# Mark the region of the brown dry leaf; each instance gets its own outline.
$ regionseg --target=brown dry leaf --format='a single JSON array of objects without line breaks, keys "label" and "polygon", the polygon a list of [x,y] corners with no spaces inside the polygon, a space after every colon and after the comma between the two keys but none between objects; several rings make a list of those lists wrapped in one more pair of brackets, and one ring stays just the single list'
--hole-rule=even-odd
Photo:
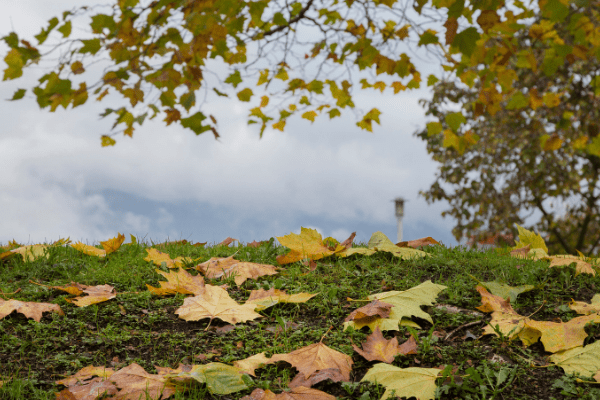
[{"label": "brown dry leaf", "polygon": [[585,261],[580,257],[569,255],[557,255],[555,256],[550,256],[549,258],[551,261],[549,267],[563,266],[567,266],[573,263],[577,264],[575,267],[576,271],[575,276],[576,276],[582,273],[590,274],[595,277],[596,273],[591,264]]},{"label": "brown dry leaf", "polygon": [[275,394],[269,390],[265,390],[257,388],[248,396],[244,396],[241,400],[335,400],[336,397],[315,389],[303,387],[297,387],[292,389],[288,392],[283,392],[279,394]]},{"label": "brown dry leaf", "polygon": [[367,337],[367,341],[363,343],[363,347],[362,351],[358,346],[353,345],[354,350],[369,361],[379,360],[388,363],[392,363],[396,355],[401,354],[416,354],[417,345],[413,336],[403,344],[404,348],[401,348],[398,344],[397,338],[387,340],[383,336],[381,331],[378,326],[373,333]]},{"label": "brown dry leaf", "polygon": [[77,373],[66,378],[55,382],[57,384],[61,384],[68,387],[74,385],[78,382],[87,380],[95,376],[102,378],[107,378],[111,376],[115,371],[111,368],[107,368],[99,366],[97,367],[91,365],[81,369]]},{"label": "brown dry leaf", "polygon": [[232,324],[243,322],[262,317],[255,312],[253,304],[248,304],[240,305],[231,298],[225,290],[219,287],[210,285],[205,285],[205,292],[196,296],[186,298],[182,306],[174,312],[181,318],[188,321],[196,321],[207,318],[213,319],[218,318]]},{"label": "brown dry leaf", "polygon": [[269,241],[264,241],[256,242],[256,240],[252,240],[254,241],[250,243],[247,243],[247,246],[257,248],[258,248],[261,244],[266,243]]},{"label": "brown dry leaf", "polygon": [[431,237],[427,237],[423,238],[410,241],[405,241],[396,243],[397,246],[401,247],[405,247],[418,248],[422,246],[426,246],[428,245],[435,244],[439,245],[440,243]]},{"label": "brown dry leaf", "polygon": [[65,301],[72,303],[80,307],[85,307],[90,305],[107,301],[115,297],[117,293],[114,291],[114,287],[107,285],[103,285],[89,286],[73,282],[71,285],[76,285],[81,288],[83,292],[87,293],[89,296],[80,297],[76,297],[72,299],[65,298]]},{"label": "brown dry leaf", "polygon": [[267,291],[263,289],[256,290],[252,290],[250,295],[246,303],[247,304],[251,303],[256,305],[255,310],[260,311],[279,303],[304,303],[319,293],[312,294],[308,293],[299,293],[288,295],[285,291],[272,288]]},{"label": "brown dry leaf", "polygon": [[163,296],[177,293],[188,294],[193,294],[195,295],[203,293],[205,285],[203,277],[199,275],[197,276],[193,276],[183,269],[181,267],[178,272],[171,271],[167,273],[157,269],[155,271],[164,276],[168,282],[160,281],[160,288],[153,287],[147,284],[147,287],[150,292],[156,295]]},{"label": "brown dry leaf", "polygon": [[0,298],[0,319],[2,319],[14,311],[24,314],[27,318],[31,318],[38,322],[40,322],[43,312],[55,312],[61,315],[65,315],[59,305],[47,303],[29,302],[24,302],[13,299],[6,301]]},{"label": "brown dry leaf", "polygon": [[350,235],[351,236],[341,243],[339,244],[347,249],[352,247],[353,239],[355,238],[356,234],[356,232],[354,232]]},{"label": "brown dry leaf", "polygon": [[149,255],[142,260],[152,262],[157,266],[161,266],[163,262],[166,263],[167,268],[172,268],[183,267],[185,262],[192,262],[193,260],[188,257],[178,257],[175,259],[171,259],[169,255],[158,250],[154,248],[145,249]]},{"label": "brown dry leaf", "polygon": [[309,388],[318,383],[329,379],[335,382],[339,382],[344,380],[344,377],[341,373],[339,369],[335,368],[330,368],[326,369],[320,370],[310,375],[307,379],[302,373],[298,373],[294,378],[288,385],[289,388],[302,387]]},{"label": "brown dry leaf", "polygon": [[[73,376],[55,383],[67,386],[60,394],[70,393],[78,400],[94,400],[105,392],[113,398],[124,400],[136,400],[140,398],[146,398],[146,392],[151,399],[166,399],[175,393],[174,386],[167,381],[164,374],[173,370],[163,368],[162,374],[156,375],[147,373],[140,365],[134,363],[113,373],[109,368],[105,370],[101,367],[96,367],[90,366],[83,369]],[[99,376],[84,383],[84,381],[95,375]]]},{"label": "brown dry leaf", "polygon": [[265,365],[272,363],[272,360],[265,356],[265,352],[260,353],[247,358],[233,362],[233,366],[239,368],[241,371],[250,375],[255,376],[255,369],[260,368]]},{"label": "brown dry leaf", "polygon": [[230,238],[232,237],[227,237],[225,240],[218,244],[216,245],[222,245],[227,246],[233,242],[234,241],[238,241],[238,239]]},{"label": "brown dry leaf", "polygon": [[320,342],[299,349],[287,354],[274,354],[271,358],[272,362],[284,361],[289,363],[305,376],[309,376],[319,370],[331,368],[338,369],[346,381],[350,381],[350,373],[353,362],[351,357],[328,347]]},{"label": "brown dry leaf", "polygon": [[202,272],[205,277],[209,279],[216,279],[231,275],[235,275],[234,280],[238,286],[243,284],[248,278],[255,279],[261,276],[278,274],[277,267],[271,265],[240,261],[233,259],[233,255],[225,258],[213,257],[207,261],[196,266],[196,269]]},{"label": "brown dry leaf", "polygon": [[378,300],[375,300],[370,303],[351,312],[345,320],[346,322],[354,320],[356,323],[366,324],[373,320],[377,318],[388,318],[390,314],[393,304],[383,302]]}]

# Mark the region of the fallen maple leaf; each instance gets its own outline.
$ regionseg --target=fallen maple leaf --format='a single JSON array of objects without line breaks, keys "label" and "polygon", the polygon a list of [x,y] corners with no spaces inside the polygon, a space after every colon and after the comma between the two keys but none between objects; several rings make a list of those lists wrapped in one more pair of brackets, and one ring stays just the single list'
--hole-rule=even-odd
[{"label": "fallen maple leaf", "polygon": [[386,235],[379,231],[374,233],[373,233],[367,245],[369,248],[348,248],[336,253],[336,256],[341,257],[346,257],[355,254],[360,254],[369,256],[379,251],[389,252],[396,256],[404,259],[417,258],[430,257],[431,255],[423,251],[407,247],[400,247],[393,243]]},{"label": "fallen maple leaf", "polygon": [[364,324],[363,326],[369,323],[378,318],[385,318],[389,317],[391,309],[393,306],[392,304],[383,302],[378,300],[375,300],[370,303],[353,311],[346,317],[345,322],[354,320],[354,321],[360,324]]},{"label": "fallen maple leaf", "polygon": [[[68,387],[59,393],[64,398],[74,398],[78,400],[93,400],[105,394],[117,399],[131,400],[149,397],[155,400],[166,399],[176,392],[174,386],[167,381],[164,374],[154,375],[148,373],[139,365],[134,363],[115,372],[109,369],[104,370],[100,367],[89,366],[81,370],[74,376],[55,382]],[[98,377],[90,379],[93,375]],[[70,393],[71,397],[67,397]]]},{"label": "fallen maple leaf", "polygon": [[71,293],[76,290],[80,290],[80,291],[88,294],[88,296],[77,297],[70,299],[65,297],[65,301],[73,303],[79,307],[85,307],[90,305],[107,301],[115,297],[117,293],[114,291],[114,287],[107,285],[103,285],[89,286],[75,282],[71,282],[70,286],[61,287],[55,286],[53,288],[65,291]]},{"label": "fallen maple leaf", "polygon": [[549,267],[555,267],[568,266],[575,262],[575,267],[576,271],[575,276],[576,276],[582,273],[589,274],[595,277],[596,273],[591,264],[583,260],[582,257],[578,257],[570,255],[558,255],[554,256],[550,256],[549,258],[551,262]]},{"label": "fallen maple leaf", "polygon": [[32,302],[24,302],[13,299],[6,301],[0,298],[0,319],[2,319],[14,311],[24,314],[27,318],[31,318],[38,322],[40,322],[43,312],[55,312],[60,315],[65,315],[60,306],[56,304]]},{"label": "fallen maple leaf", "polygon": [[400,368],[384,363],[379,363],[370,368],[361,381],[367,381],[380,384],[387,388],[381,399],[386,400],[395,390],[395,396],[400,397],[415,397],[420,400],[431,400],[435,398],[435,392],[436,388],[435,381],[441,372],[441,370],[432,368]]},{"label": "fallen maple leaf", "polygon": [[401,247],[408,247],[415,248],[422,247],[435,244],[439,245],[441,244],[431,237],[425,237],[423,238],[410,241],[405,241],[397,243],[396,242],[396,246]]},{"label": "fallen maple leaf", "polygon": [[274,354],[271,358],[271,362],[284,361],[289,363],[305,376],[309,376],[317,371],[330,368],[338,369],[346,381],[350,381],[350,373],[353,362],[351,357],[328,347],[320,342],[299,349],[286,354]]},{"label": "fallen maple leaf", "polygon": [[213,257],[207,261],[196,266],[196,269],[202,272],[205,277],[209,279],[213,279],[222,278],[230,275],[234,275],[234,280],[238,286],[242,284],[249,278],[255,279],[261,276],[278,274],[277,267],[271,265],[240,261],[233,259],[233,255],[225,258]]},{"label": "fallen maple leaf", "polygon": [[593,298],[591,299],[591,303],[582,302],[573,300],[569,305],[571,309],[579,314],[589,315],[595,313],[600,313],[600,294],[595,294]]},{"label": "fallen maple leaf", "polygon": [[272,288],[267,291],[263,289],[256,290],[252,290],[248,299],[245,304],[253,303],[256,307],[255,310],[260,311],[279,303],[304,303],[319,293],[312,294],[308,293],[299,293],[288,295],[285,291]]},{"label": "fallen maple leaf", "polygon": [[248,388],[243,379],[244,372],[237,367],[215,362],[201,365],[194,365],[187,371],[179,372],[175,374],[169,374],[165,376],[169,379],[172,379],[178,382],[193,380],[200,383],[205,383],[210,393],[222,395],[237,392]]},{"label": "fallen maple leaf", "polygon": [[491,292],[491,293],[504,299],[509,298],[511,303],[515,302],[519,294],[535,289],[535,285],[523,285],[514,287],[501,283],[495,281],[487,282],[482,282],[477,279],[471,275],[469,275],[481,285]]},{"label": "fallen maple leaf", "polygon": [[158,266],[161,266],[163,262],[166,263],[167,268],[172,268],[183,267],[184,262],[190,262],[195,261],[188,257],[178,257],[175,259],[171,259],[169,255],[158,250],[154,248],[145,249],[148,254],[148,256],[144,258],[144,261],[154,262],[153,263]]},{"label": "fallen maple leaf", "polygon": [[219,287],[210,285],[205,285],[205,290],[202,294],[186,298],[182,306],[175,311],[179,318],[189,321],[196,321],[207,318],[211,321],[216,317],[232,324],[263,317],[254,311],[255,304],[245,304],[241,305],[236,302],[228,295],[227,291]]},{"label": "fallen maple leaf", "polygon": [[556,353],[550,356],[550,361],[563,369],[568,375],[578,374],[583,378],[589,378],[598,372],[600,372],[600,341],[597,341],[592,344],[582,347],[578,347]]},{"label": "fallen maple leaf", "polygon": [[292,249],[287,255],[280,255],[276,257],[277,262],[282,265],[306,259],[318,260],[340,251],[345,250],[345,247],[340,245],[334,250],[330,250],[323,242],[322,236],[314,229],[301,227],[301,231],[300,235],[293,233],[283,236],[277,238],[281,245]]},{"label": "fallen maple leaf", "polygon": [[381,330],[377,327],[375,331],[370,335],[367,338],[362,350],[357,346],[353,345],[354,350],[369,361],[373,361],[378,360],[387,363],[392,363],[396,355],[401,354],[405,355],[410,354],[417,354],[417,343],[412,335],[402,346],[398,345],[397,337],[387,340],[383,337]]},{"label": "fallen maple leaf", "polygon": [[303,387],[296,387],[287,392],[283,392],[279,394],[276,394],[267,389],[266,391],[262,389],[257,388],[248,396],[241,397],[241,400],[335,400],[336,397],[315,389]]},{"label": "fallen maple leaf", "polygon": [[255,376],[255,369],[260,368],[265,365],[273,362],[265,356],[265,352],[260,353],[247,358],[233,362],[234,367],[237,367],[241,371],[250,375]]},{"label": "fallen maple leaf", "polygon": [[220,245],[227,246],[233,242],[234,241],[238,241],[238,239],[230,238],[232,237],[227,237],[227,238],[218,244],[216,245]]},{"label": "fallen maple leaf", "polygon": [[289,388],[302,387],[309,388],[318,383],[326,380],[330,380],[334,382],[338,382],[346,380],[342,374],[339,369],[335,368],[329,368],[321,370],[315,372],[308,377],[305,377],[303,373],[298,373],[294,378],[288,385]]},{"label": "fallen maple leaf", "polygon": [[161,296],[178,293],[187,294],[192,294],[196,295],[204,292],[205,288],[204,280],[202,276],[193,276],[182,268],[180,268],[178,272],[171,271],[167,273],[157,269],[155,271],[164,276],[168,282],[160,281],[160,288],[153,287],[147,284],[146,286],[151,293]]},{"label": "fallen maple leaf", "polygon": [[122,234],[118,233],[117,237],[101,242],[100,243],[103,249],[99,249],[93,246],[87,245],[81,242],[74,243],[70,245],[75,249],[87,255],[95,256],[103,259],[107,255],[114,252],[120,248],[126,237]]}]

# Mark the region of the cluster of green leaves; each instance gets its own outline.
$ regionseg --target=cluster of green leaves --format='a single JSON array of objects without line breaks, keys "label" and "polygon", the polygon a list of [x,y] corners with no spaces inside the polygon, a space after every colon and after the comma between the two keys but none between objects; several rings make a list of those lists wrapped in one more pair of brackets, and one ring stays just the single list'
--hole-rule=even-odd
[{"label": "cluster of green leaves", "polygon": [[[260,71],[256,86],[269,85],[275,78],[287,83],[284,93],[299,93],[294,102],[279,108],[278,119],[264,110],[271,96],[262,95],[259,105],[250,109],[249,123],[261,123],[261,136],[270,120],[272,128],[283,130],[289,116],[303,111],[301,117],[313,121],[327,107],[330,119],[341,115],[341,109],[354,107],[350,90],[353,84],[347,80],[312,79],[290,76],[303,69],[301,65],[292,67],[286,62],[288,49],[297,47],[296,31],[308,24],[319,28],[325,37],[313,42],[312,50],[303,59],[324,58],[323,62],[375,70],[377,75],[384,74],[402,79],[413,75],[408,83],[361,80],[362,88],[374,88],[382,91],[389,85],[395,93],[420,87],[421,76],[405,52],[399,55],[385,48],[390,42],[407,39],[411,25],[378,16],[387,11],[401,12],[396,0],[346,1],[333,0],[319,4],[312,0],[291,2],[284,5],[266,0],[252,1],[214,1],[159,0],[143,6],[139,0],[119,0],[113,7],[114,13],[91,15],[92,38],[65,40],[73,48],[61,60],[56,70],[43,76],[33,91],[40,107],[54,111],[59,105],[65,107],[84,104],[92,87],[82,81],[75,90],[69,76],[83,74],[89,57],[108,54],[115,67],[105,73],[94,92],[99,101],[113,89],[128,99],[132,108],[145,101],[150,90],[159,89],[158,99],[148,104],[153,119],[162,110],[167,124],[177,121],[197,134],[211,130],[217,138],[216,118],[210,115],[211,125],[203,112],[192,110],[196,103],[195,92],[203,86],[205,61],[219,57],[234,68],[224,82],[232,86],[239,101],[250,102],[255,94],[250,87],[237,88],[245,81],[237,65],[246,67],[261,60],[261,50],[255,60],[245,53],[250,42],[262,45],[284,38],[292,41],[279,61]],[[503,0],[490,0],[467,3],[462,0],[433,0],[432,8],[447,9],[444,39],[431,29],[419,33],[418,46],[432,46],[442,52],[447,64],[444,69],[455,74],[471,88],[476,78],[481,79],[480,96],[473,104],[475,115],[495,115],[506,101],[506,109],[554,108],[563,96],[545,88],[537,92],[525,93],[513,87],[522,70],[540,71],[549,78],[558,68],[577,59],[590,61],[599,54],[600,44],[594,39],[597,11],[589,13],[590,1],[540,0],[540,21],[529,26],[517,22],[534,16],[534,11],[519,0],[513,3],[522,12],[505,11],[502,18],[499,10],[506,5]],[[3,38],[11,49],[5,58],[4,80],[21,77],[23,68],[39,61],[42,56],[37,48],[12,32]],[[466,118],[460,113],[450,119],[449,129],[444,130],[444,146],[462,151],[480,140],[476,134],[458,132]],[[66,11],[60,21],[55,16],[36,38],[40,46],[55,29],[66,39],[72,36],[72,18],[79,13]],[[149,112],[144,112],[135,116],[126,106],[115,110],[107,108],[102,116],[116,114],[115,126],[124,124],[124,134],[132,136],[135,123],[141,125]],[[543,56],[541,63],[517,39],[525,32],[538,43]],[[600,138],[581,137],[576,145],[592,154],[600,155]],[[371,132],[373,122],[379,123],[380,111],[373,107],[356,125]],[[334,103],[326,101],[318,106],[310,100],[315,96],[326,97],[326,86]],[[427,125],[431,135],[442,131],[441,121]],[[412,6],[420,15],[428,0],[416,0]],[[568,17],[571,22],[561,31],[553,26]],[[155,67],[148,62],[155,56],[163,58],[164,64]],[[114,145],[115,139],[104,134],[101,145]],[[17,89],[13,101],[24,97],[27,89]],[[430,74],[426,83],[433,86],[439,79]],[[459,31],[459,21],[468,21],[468,27]],[[218,96],[230,96],[216,88],[211,88]],[[137,82],[129,82],[134,75],[138,77]],[[182,112],[193,113],[184,119]],[[355,12],[361,19],[350,18]],[[484,66],[475,72],[472,67]]]}]

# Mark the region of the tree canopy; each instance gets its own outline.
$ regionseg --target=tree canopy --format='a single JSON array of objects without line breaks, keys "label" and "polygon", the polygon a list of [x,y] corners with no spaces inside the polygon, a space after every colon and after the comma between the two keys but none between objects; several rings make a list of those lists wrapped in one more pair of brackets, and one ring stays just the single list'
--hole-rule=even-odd
[{"label": "tree canopy", "polygon": [[[162,114],[167,125],[176,122],[198,134],[210,131],[218,138],[217,119],[198,110],[196,93],[201,88],[214,91],[219,96],[235,96],[241,101],[250,102],[248,123],[259,123],[261,136],[268,125],[283,132],[288,118],[294,115],[313,121],[325,111],[331,120],[353,106],[352,81],[303,76],[303,63],[319,60],[324,65],[375,70],[376,74],[394,77],[394,82],[361,80],[361,89],[372,88],[382,91],[389,87],[395,93],[420,87],[421,76],[406,53],[399,53],[394,45],[407,39],[410,29],[419,35],[418,45],[431,47],[443,52],[443,68],[471,87],[476,78],[483,80],[474,109],[477,116],[492,116],[504,107],[524,110],[555,107],[563,101],[563,94],[551,91],[525,92],[514,87],[521,70],[529,70],[550,77],[563,65],[598,57],[600,46],[598,30],[592,22],[597,13],[587,14],[580,9],[591,6],[589,1],[539,0],[542,19],[534,25],[526,26],[518,22],[533,16],[533,10],[519,0],[514,1],[518,14],[506,9],[504,0],[478,0],[467,3],[463,0],[432,0],[430,7],[427,0],[406,1],[421,15],[425,9],[445,10],[444,34],[432,29],[420,31],[418,24],[402,23],[403,4],[396,0],[316,0],[280,2],[265,0],[159,0],[155,1],[117,0],[109,14],[91,14],[90,38],[74,38],[72,20],[94,9],[83,7],[52,18],[35,38],[39,47],[53,33],[63,40],[54,48],[62,51],[55,69],[41,77],[32,92],[41,108],[76,107],[85,103],[90,94],[101,100],[111,91],[118,93],[130,103],[117,109],[106,108],[100,116],[114,115],[116,132],[101,137],[102,146],[114,145],[117,132],[132,137],[136,125],[141,125],[151,112],[150,119]],[[37,47],[12,32],[2,38],[10,48],[5,58],[4,80],[20,78],[24,69],[38,62],[44,56]],[[442,145],[462,151],[478,142],[478,137],[469,132],[461,133],[464,116],[456,114],[443,132],[446,138]],[[227,90],[206,86],[206,61],[219,57],[232,68],[226,79]],[[317,28],[323,36],[308,43],[313,48],[292,64],[291,51],[298,46],[297,34],[310,27]],[[95,84],[76,80],[101,56],[108,56],[111,64]],[[524,29],[540,49],[541,57],[536,59],[514,39],[515,33]],[[600,138],[582,134],[575,143],[590,154],[600,155]],[[265,92],[274,80],[284,83],[281,95],[289,95],[269,111],[267,106],[275,94]],[[283,46],[284,54],[280,60],[268,60],[268,66],[252,71],[252,67],[272,55],[266,49],[271,43]],[[371,132],[373,122],[379,123],[380,110],[372,108],[356,125]],[[442,121],[427,125],[431,134],[441,133]],[[553,26],[568,16],[570,23],[559,33]],[[28,89],[18,88],[11,100],[23,99]],[[246,51],[251,42],[259,45],[257,55]],[[439,79],[429,74],[426,85],[433,86]],[[558,138],[554,147],[571,146]],[[264,93],[255,93],[264,85]],[[154,90],[158,96],[149,98]]]},{"label": "tree canopy", "polygon": [[[414,134],[427,142],[428,151],[441,165],[435,182],[427,192],[421,192],[429,202],[447,200],[452,208],[441,215],[451,214],[458,222],[452,233],[458,239],[473,236],[481,242],[492,236],[518,237],[515,224],[524,225],[524,219],[518,211],[540,211],[542,218],[536,226],[538,231],[548,236],[547,244],[550,252],[577,254],[576,250],[589,254],[597,250],[600,243],[599,192],[600,157],[588,152],[582,137],[588,138],[595,144],[600,132],[600,116],[598,99],[595,85],[599,64],[593,59],[579,60],[571,59],[570,63],[558,65],[551,76],[528,69],[518,69],[514,87],[517,92],[530,94],[537,100],[528,111],[508,104],[482,119],[477,117],[477,102],[481,95],[482,80],[476,78],[472,87],[441,81],[434,85],[434,95],[432,101],[420,100],[427,108],[426,115],[432,115],[441,121],[443,132],[439,129],[426,129]],[[528,57],[538,62],[545,58],[543,44],[520,31],[514,38],[520,48],[530,47]],[[450,130],[460,119],[466,132],[461,137],[478,137],[470,146],[449,148],[442,146],[443,141],[457,142]],[[576,39],[564,34],[576,15],[572,13],[554,27],[563,38],[566,46],[573,46]],[[551,107],[543,107],[540,92],[560,93],[561,102]],[[575,205],[568,206],[563,216],[548,203],[567,202],[577,197]],[[442,111],[441,106],[446,102],[460,103],[463,113]],[[586,15],[597,15],[596,9],[583,10]],[[509,60],[508,69],[519,62],[518,58]],[[463,74],[476,73],[476,67],[470,67]],[[542,24],[541,16],[537,15],[535,24]]]}]

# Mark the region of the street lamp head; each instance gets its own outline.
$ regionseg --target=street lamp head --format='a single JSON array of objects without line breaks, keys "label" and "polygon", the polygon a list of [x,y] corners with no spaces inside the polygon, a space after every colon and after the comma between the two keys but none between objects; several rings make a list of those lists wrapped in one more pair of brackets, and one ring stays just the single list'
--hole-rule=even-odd
[{"label": "street lamp head", "polygon": [[399,197],[394,199],[395,203],[395,215],[398,217],[400,217],[404,215],[404,202],[407,201],[403,198]]}]

